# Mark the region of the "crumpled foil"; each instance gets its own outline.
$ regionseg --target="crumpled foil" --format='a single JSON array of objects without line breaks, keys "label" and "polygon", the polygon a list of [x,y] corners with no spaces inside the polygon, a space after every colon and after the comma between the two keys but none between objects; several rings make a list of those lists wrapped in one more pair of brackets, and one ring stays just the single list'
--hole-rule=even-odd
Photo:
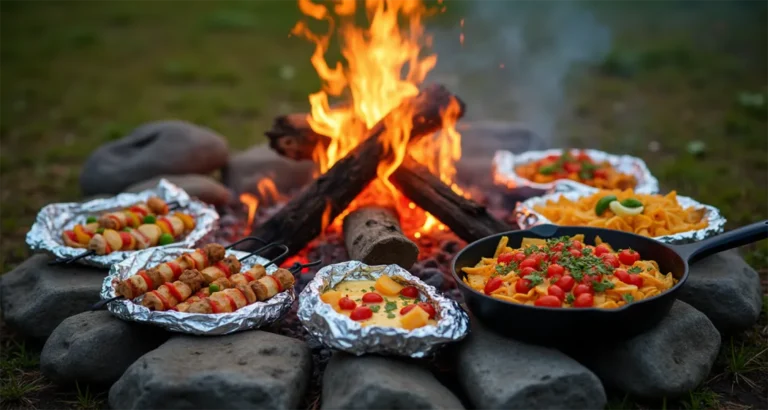
[{"label": "crumpled foil", "polygon": [[[549,155],[559,155],[563,153],[564,149],[551,149],[542,151],[530,151],[519,154],[514,154],[508,151],[500,150],[495,153],[493,161],[494,177],[495,183],[509,187],[527,186],[538,189],[551,191],[557,188],[558,191],[577,190],[584,188],[595,188],[572,180],[563,179],[548,183],[537,183],[524,178],[518,175],[515,170],[518,166],[545,158]],[[583,151],[596,162],[609,162],[614,168],[620,172],[632,175],[636,178],[637,184],[634,188],[635,192],[645,194],[656,194],[659,190],[658,180],[653,176],[645,163],[642,159],[625,155],[614,155],[601,151],[589,149],[579,150],[571,150],[571,152]]]},{"label": "crumpled foil", "polygon": [[[292,288],[262,302],[257,302],[230,313],[210,314],[199,314],[170,311],[152,311],[140,304],[143,296],[131,300],[118,300],[108,304],[108,310],[118,318],[155,325],[171,331],[199,335],[222,335],[265,326],[278,320],[289,312],[295,299],[295,294]],[[142,269],[147,269],[176,258],[187,252],[193,252],[195,249],[165,248],[151,248],[134,253],[123,261],[113,266],[103,282],[100,297],[104,300],[116,297],[115,288],[117,283],[135,274]],[[255,255],[241,262],[243,272],[256,264],[265,265],[270,261]],[[227,254],[242,258],[249,253],[235,250],[227,250]],[[274,264],[266,268],[269,275],[278,269]]]},{"label": "crumpled foil", "polygon": [[[326,346],[360,356],[371,353],[419,358],[427,356],[443,344],[462,340],[469,332],[469,319],[458,303],[443,296],[433,287],[426,284],[398,265],[387,265],[369,266],[359,261],[350,261],[327,266],[320,270],[302,292],[299,298],[298,316],[306,330]],[[430,301],[436,308],[438,320],[436,326],[426,326],[412,330],[391,327],[375,326],[364,326],[335,311],[332,307],[320,299],[321,293],[334,287],[344,280],[375,280],[384,275],[389,276],[400,283],[418,287],[422,301]]]},{"label": "crumpled foil", "polygon": [[[677,201],[682,207],[687,208],[705,209],[705,217],[708,223],[707,228],[656,237],[652,239],[671,244],[679,244],[695,242],[717,235],[723,232],[726,221],[717,208],[709,205],[703,204],[688,197],[677,195]],[[538,197],[531,198],[523,202],[518,202],[515,211],[516,218],[521,229],[528,229],[539,224],[555,224],[539,213],[534,210],[535,206],[545,206],[548,201],[556,201],[563,197],[573,201],[594,194],[600,190],[590,187],[582,187],[581,189],[562,192],[556,192]]]},{"label": "crumpled foil", "polygon": [[[75,257],[88,250],[66,246],[61,238],[62,232],[84,222],[88,216],[95,216],[102,213],[126,208],[154,196],[160,197],[167,202],[176,202],[180,205],[178,210],[189,214],[195,218],[196,224],[194,229],[177,242],[156,248],[186,248],[193,247],[197,241],[216,228],[219,216],[214,207],[189,197],[184,190],[162,178],[156,187],[139,193],[124,193],[110,198],[98,199],[82,203],[56,203],[45,206],[38,214],[34,223],[26,238],[27,245],[34,251],[46,251],[61,259]],[[77,260],[76,263],[99,267],[109,267],[125,259],[136,251],[118,251],[105,255],[93,255]]]}]

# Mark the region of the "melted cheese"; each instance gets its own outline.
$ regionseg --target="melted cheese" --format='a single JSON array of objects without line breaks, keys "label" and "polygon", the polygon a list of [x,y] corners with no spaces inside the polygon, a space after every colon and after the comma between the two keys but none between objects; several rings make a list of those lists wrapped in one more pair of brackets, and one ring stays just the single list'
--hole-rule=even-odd
[{"label": "melted cheese", "polygon": [[[376,281],[363,280],[359,281],[341,281],[333,290],[341,292],[342,297],[346,296],[353,300],[359,306],[367,306],[374,310],[373,315],[370,319],[359,321],[355,321],[364,326],[377,326],[403,328],[400,319],[404,316],[400,314],[400,310],[406,306],[418,303],[420,299],[407,298],[399,296],[386,296],[375,290],[374,285]],[[367,293],[376,293],[383,297],[383,302],[379,303],[362,303],[362,296]],[[348,317],[350,316],[352,310],[340,310],[337,305],[333,307],[337,310],[336,311]],[[427,326],[436,324],[436,320],[428,320]],[[376,312],[375,306],[379,306]],[[389,307],[390,311],[385,310]]]}]

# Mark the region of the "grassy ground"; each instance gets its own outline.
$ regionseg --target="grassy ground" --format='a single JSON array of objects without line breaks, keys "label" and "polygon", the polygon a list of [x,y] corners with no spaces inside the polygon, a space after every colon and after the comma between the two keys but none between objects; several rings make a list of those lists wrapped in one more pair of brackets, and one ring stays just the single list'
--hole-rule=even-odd
[{"label": "grassy ground", "polygon": [[[292,1],[208,2],[0,2],[0,91],[0,178],[0,264],[4,274],[29,256],[23,239],[38,210],[48,202],[79,199],[78,178],[80,164],[98,145],[121,136],[140,123],[163,118],[179,118],[212,127],[227,137],[237,150],[258,142],[274,114],[305,107],[306,95],[319,86],[309,61],[312,46],[286,35],[299,14]],[[766,23],[768,16],[764,2],[599,2],[586,5],[613,31],[613,49],[602,63],[588,67],[586,73],[569,81],[568,109],[556,130],[576,144],[642,156],[663,185],[722,209],[731,228],[766,218],[768,209],[768,134],[766,130],[767,56]],[[619,396],[610,408],[658,407],[719,408],[761,407],[754,397],[766,397],[766,320],[765,315],[752,332],[725,338],[721,358],[710,382],[679,403],[637,403]],[[7,406],[98,407],[103,397],[85,388],[60,391],[49,386],[36,369],[36,353],[4,332],[1,394]],[[764,243],[744,249],[748,262],[764,276],[768,271],[768,245]],[[449,10],[459,10],[441,17],[444,24],[454,24],[468,4],[449,4]]]}]

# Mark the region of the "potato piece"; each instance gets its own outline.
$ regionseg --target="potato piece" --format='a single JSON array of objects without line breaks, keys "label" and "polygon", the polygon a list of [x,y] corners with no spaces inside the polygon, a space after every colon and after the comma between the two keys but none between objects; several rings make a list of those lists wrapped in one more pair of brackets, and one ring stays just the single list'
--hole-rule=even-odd
[{"label": "potato piece", "polygon": [[382,276],[376,281],[374,286],[376,290],[385,295],[390,296],[397,296],[403,288],[403,286],[399,284],[392,279],[388,276]]},{"label": "potato piece", "polygon": [[533,245],[537,246],[542,246],[546,245],[546,240],[537,238],[523,238],[521,245],[522,248],[526,248]]},{"label": "potato piece", "polygon": [[412,309],[406,314],[399,319],[403,328],[410,330],[425,326],[428,322],[429,314],[420,307],[418,305]]},{"label": "potato piece", "polygon": [[103,234],[104,239],[106,240],[112,250],[116,251],[122,249],[122,239],[117,231],[110,229],[106,229]]},{"label": "potato piece", "polygon": [[337,309],[339,300],[342,298],[342,293],[339,291],[331,290],[324,292],[321,296],[321,300]]}]

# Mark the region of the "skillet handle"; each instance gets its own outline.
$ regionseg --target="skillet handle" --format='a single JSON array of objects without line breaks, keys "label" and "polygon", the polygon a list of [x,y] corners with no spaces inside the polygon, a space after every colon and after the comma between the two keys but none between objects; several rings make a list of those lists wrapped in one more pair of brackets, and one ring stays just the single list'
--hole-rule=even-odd
[{"label": "skillet handle", "polygon": [[751,224],[696,243],[680,245],[674,247],[681,256],[688,261],[689,264],[716,253],[748,244],[764,239],[768,238],[768,219],[760,222]]}]

